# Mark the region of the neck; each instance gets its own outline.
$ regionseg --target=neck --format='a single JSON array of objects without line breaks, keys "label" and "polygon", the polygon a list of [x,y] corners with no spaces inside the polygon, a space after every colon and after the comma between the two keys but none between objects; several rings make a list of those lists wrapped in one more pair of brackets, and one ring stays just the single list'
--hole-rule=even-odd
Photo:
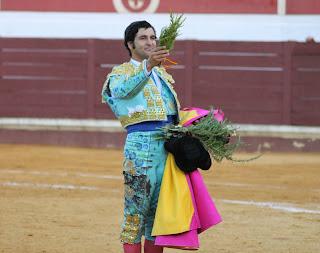
[{"label": "neck", "polygon": [[144,60],[139,57],[133,56],[131,58],[136,61],[141,62]]},{"label": "neck", "polygon": [[142,60],[135,57],[131,57],[131,59],[136,60],[134,61],[142,62]]}]

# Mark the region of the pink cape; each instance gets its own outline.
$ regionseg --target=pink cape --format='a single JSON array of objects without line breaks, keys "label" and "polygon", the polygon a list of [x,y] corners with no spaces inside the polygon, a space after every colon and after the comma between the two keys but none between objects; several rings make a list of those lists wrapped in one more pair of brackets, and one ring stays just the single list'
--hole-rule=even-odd
[{"label": "pink cape", "polygon": [[199,171],[196,170],[192,172],[185,175],[186,176],[190,190],[195,211],[190,226],[190,230],[186,232],[178,234],[172,235],[165,235],[157,236],[156,239],[155,244],[160,246],[189,249],[198,249],[199,245],[198,234],[217,224],[222,221],[221,217],[216,208],[215,205],[206,188],[201,175]]},{"label": "pink cape", "polygon": [[[189,231],[184,232],[179,234],[165,235],[156,236],[155,244],[160,246],[177,248],[184,249],[199,249],[199,243],[198,234],[219,223],[222,221],[221,217],[205,185],[202,177],[198,169],[190,173],[186,173],[186,178],[190,191],[194,208],[194,213],[191,222]],[[195,120],[207,115],[210,111],[206,111],[199,108],[188,108],[184,110],[186,111],[195,110],[199,115],[190,120],[184,123],[184,126],[190,125]]]}]

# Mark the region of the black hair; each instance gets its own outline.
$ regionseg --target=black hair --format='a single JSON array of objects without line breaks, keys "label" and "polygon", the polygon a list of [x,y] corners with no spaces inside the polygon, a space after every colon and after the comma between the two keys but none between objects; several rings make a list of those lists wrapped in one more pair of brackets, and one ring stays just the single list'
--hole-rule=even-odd
[{"label": "black hair", "polygon": [[155,31],[153,32],[156,33],[155,29],[154,28],[151,24],[144,20],[142,21],[136,21],[130,24],[126,29],[124,35],[124,44],[127,49],[131,58],[132,54],[129,47],[128,46],[128,42],[132,42],[133,44],[136,35],[138,32],[140,28],[146,28],[144,29],[151,28]]}]

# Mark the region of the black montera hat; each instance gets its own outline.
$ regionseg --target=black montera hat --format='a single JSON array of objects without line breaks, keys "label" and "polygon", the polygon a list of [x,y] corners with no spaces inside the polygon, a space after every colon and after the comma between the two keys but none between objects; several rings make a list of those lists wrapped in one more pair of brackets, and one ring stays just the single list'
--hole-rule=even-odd
[{"label": "black montera hat", "polygon": [[182,171],[187,172],[191,172],[199,168],[204,170],[208,170],[211,166],[211,159],[209,154],[203,146],[199,139],[191,136],[185,136],[181,137],[175,137],[165,142],[164,146],[166,150],[174,155],[175,161],[177,165]]}]

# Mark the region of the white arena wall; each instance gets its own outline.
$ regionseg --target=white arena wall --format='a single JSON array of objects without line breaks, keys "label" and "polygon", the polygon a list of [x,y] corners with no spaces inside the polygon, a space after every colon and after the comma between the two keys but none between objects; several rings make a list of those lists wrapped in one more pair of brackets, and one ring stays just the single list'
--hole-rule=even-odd
[{"label": "white arena wall", "polygon": [[[31,38],[88,38],[111,39],[122,39],[124,30],[129,23],[138,20],[146,20],[153,24],[159,34],[162,27],[168,24],[169,20],[169,14],[127,13],[111,13],[41,12],[22,12],[0,11],[0,37]],[[320,41],[320,15],[275,15],[253,14],[185,14],[186,20],[185,24],[181,31],[181,36],[177,39],[182,40],[230,41],[295,41],[304,42],[308,36],[313,37],[316,41]]]}]

